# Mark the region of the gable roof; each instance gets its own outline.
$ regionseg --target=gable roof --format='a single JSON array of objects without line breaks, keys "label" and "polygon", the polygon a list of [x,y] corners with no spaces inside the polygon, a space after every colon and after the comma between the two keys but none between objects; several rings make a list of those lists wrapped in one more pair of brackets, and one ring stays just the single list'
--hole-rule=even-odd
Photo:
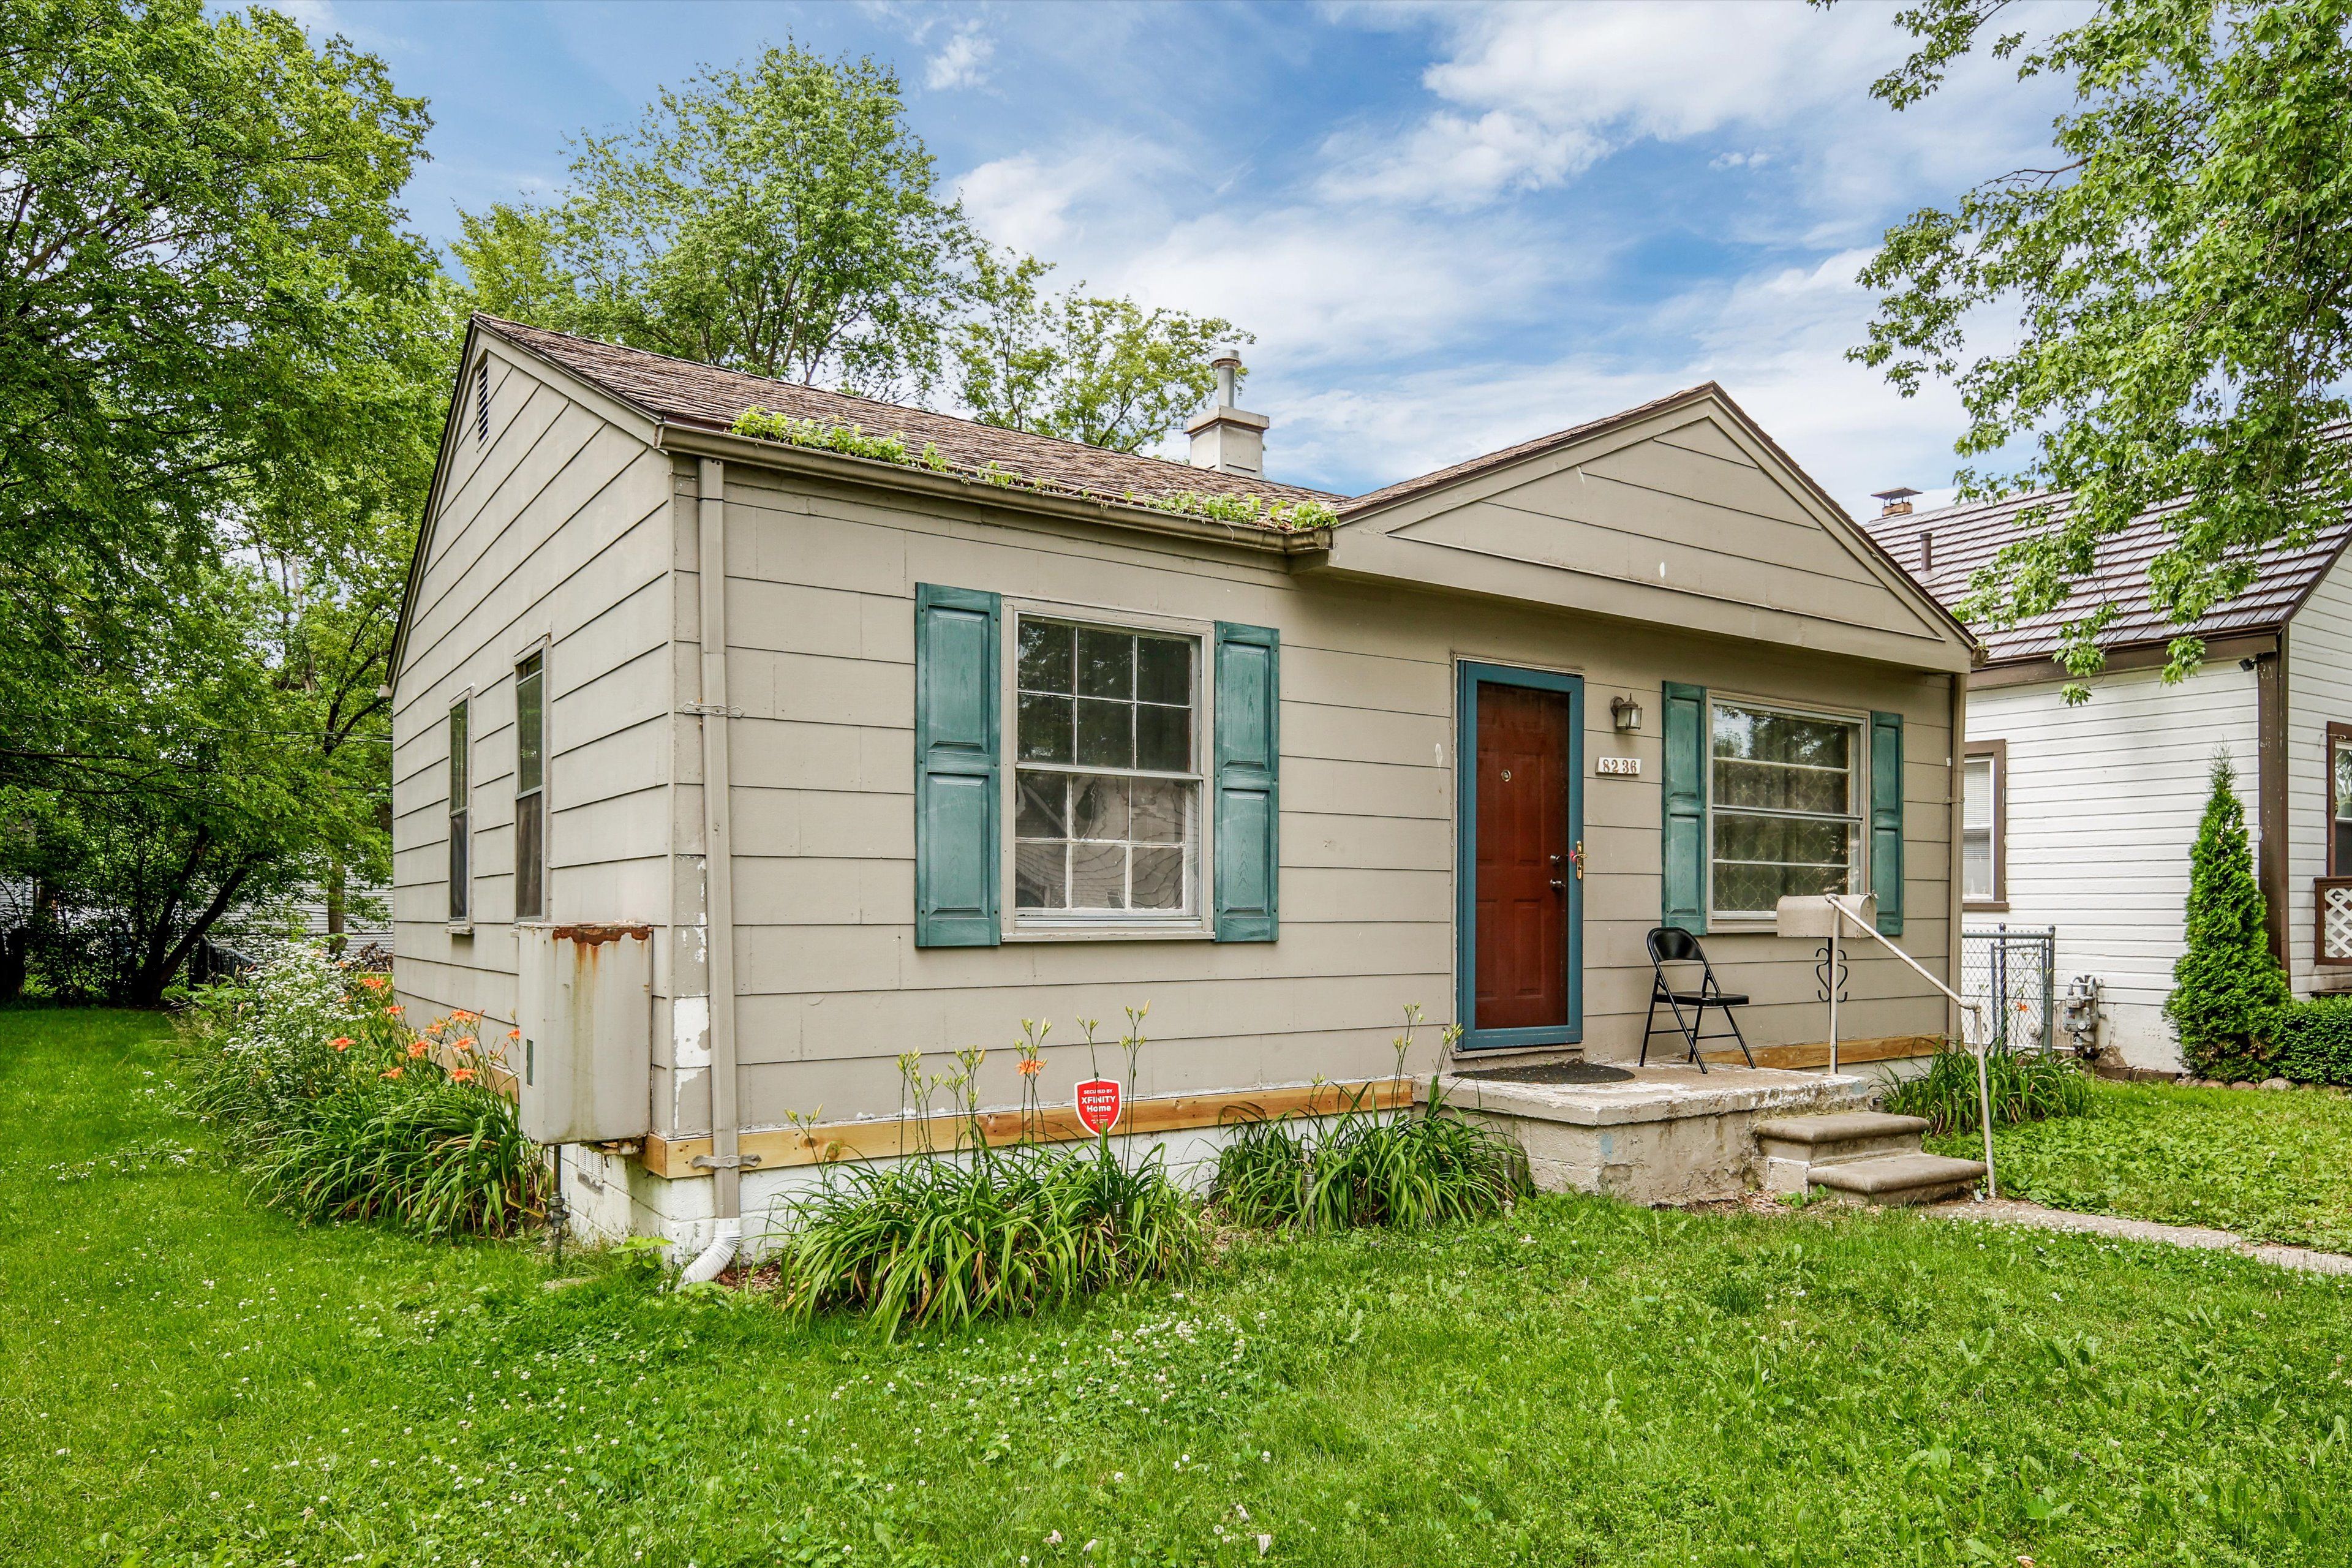
[{"label": "gable roof", "polygon": [[735,371],[478,314],[475,322],[499,339],[566,371],[660,423],[724,433],[752,405],[831,428],[856,426],[874,437],[901,434],[917,445],[932,443],[949,463],[973,470],[992,465],[1061,489],[1114,499],[1129,494],[1156,498],[1190,493],[1261,496],[1270,500],[1338,501],[1330,492],[1231,474],[1152,456],[1129,454]]},{"label": "gable roof", "polygon": [[1606,416],[1388,485],[1348,500],[1341,508],[1342,517],[1350,519],[1475,477],[1563,448],[1622,425],[1630,423],[1680,404],[1700,401],[1711,395],[1736,408],[1717,383],[1708,382]]},{"label": "gable roof", "polygon": [[[2206,638],[2273,631],[2286,625],[2352,539],[2352,514],[2336,521],[2303,545],[2274,544],[2260,552],[2255,579],[2246,591],[2216,605],[2191,626],[2184,628],[2153,606],[2147,565],[2168,542],[2166,521],[2180,510],[2180,502],[2152,509],[2096,545],[2093,572],[2059,607],[2005,628],[1974,626],[1992,664],[2053,658],[2065,624],[2112,605],[2116,614],[2099,643],[2108,650],[2163,644],[2185,633]],[[2046,492],[1872,521],[1864,526],[1948,607],[1965,598],[1973,574],[2016,538],[2021,513],[2046,503],[2058,518],[2065,513],[2069,498]],[[1932,535],[1932,570],[1923,567],[1927,535]]]}]

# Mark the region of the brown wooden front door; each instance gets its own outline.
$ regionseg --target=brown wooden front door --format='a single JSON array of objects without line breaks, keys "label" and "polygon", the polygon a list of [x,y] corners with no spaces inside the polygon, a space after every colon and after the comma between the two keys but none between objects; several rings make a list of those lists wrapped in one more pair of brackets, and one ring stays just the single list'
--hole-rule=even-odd
[{"label": "brown wooden front door", "polygon": [[1478,1030],[1556,1026],[1569,1023],[1569,881],[1573,875],[1570,816],[1571,700],[1564,691],[1481,681],[1476,693],[1475,952],[1475,1026]]}]

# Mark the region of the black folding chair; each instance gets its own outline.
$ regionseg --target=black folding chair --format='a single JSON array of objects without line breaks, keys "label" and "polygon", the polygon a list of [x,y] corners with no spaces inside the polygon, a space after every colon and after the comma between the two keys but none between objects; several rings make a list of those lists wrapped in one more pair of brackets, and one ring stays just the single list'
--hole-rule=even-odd
[{"label": "black folding chair", "polygon": [[[1696,936],[1678,928],[1660,927],[1649,931],[1645,943],[1654,966],[1654,988],[1642,1046],[1641,1063],[1646,1065],[1647,1047],[1655,1029],[1655,1009],[1662,1001],[1670,1008],[1675,1028],[1687,1042],[1690,1061],[1696,1063],[1703,1074],[1707,1070],[1699,1047],[1702,1038],[1734,1038],[1749,1068],[1756,1066],[1731,1009],[1748,1004],[1748,994],[1723,991]],[[1665,974],[1666,963],[1693,963],[1699,965],[1700,984],[1696,990],[1675,988]],[[1710,1006],[1720,1011],[1730,1034],[1703,1035],[1705,1016]]]}]

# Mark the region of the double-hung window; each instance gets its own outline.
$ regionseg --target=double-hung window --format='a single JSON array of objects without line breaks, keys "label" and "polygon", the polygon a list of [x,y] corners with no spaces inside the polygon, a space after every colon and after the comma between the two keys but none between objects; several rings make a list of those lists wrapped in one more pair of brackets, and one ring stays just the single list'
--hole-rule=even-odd
[{"label": "double-hung window", "polygon": [[1991,911],[2006,910],[2005,795],[2008,786],[2005,742],[1970,742],[1963,764],[1962,842],[1961,875],[1964,908]]},{"label": "double-hung window", "polygon": [[1098,624],[1023,611],[1013,616],[1012,770],[1013,777],[1012,906],[1014,929],[1090,924],[1196,926],[1202,919],[1205,872],[1202,837],[1202,638],[1198,635]]},{"label": "double-hung window", "polygon": [[469,857],[469,699],[462,696],[450,708],[448,719],[448,757],[447,842],[448,919],[453,924],[467,921],[470,908]]},{"label": "double-hung window", "polygon": [[514,910],[517,921],[542,919],[545,911],[546,808],[544,722],[544,655],[535,652],[518,663],[516,683],[516,726],[517,746],[514,849]]},{"label": "double-hung window", "polygon": [[1782,896],[1855,893],[1864,888],[1861,860],[1864,835],[1862,724],[1859,721],[1769,708],[1740,701],[1714,701],[1709,727],[1711,911],[1719,920],[1769,918]]}]

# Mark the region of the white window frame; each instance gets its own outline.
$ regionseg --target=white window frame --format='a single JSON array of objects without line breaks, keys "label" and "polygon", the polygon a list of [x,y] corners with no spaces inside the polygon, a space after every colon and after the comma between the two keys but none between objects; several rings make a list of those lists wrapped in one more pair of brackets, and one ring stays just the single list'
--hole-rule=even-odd
[{"label": "white window frame", "polygon": [[[1961,759],[1961,852],[1957,872],[1959,879],[1964,910],[1990,912],[2005,912],[2005,827],[2003,804],[2007,762],[2005,749],[1967,750]],[[1971,829],[1968,822],[1968,781],[1978,763],[1984,764],[1989,783],[1987,805],[1988,820],[1983,831],[1987,841],[1990,886],[1982,894],[1969,892],[1967,884],[1967,844]]]},{"label": "white window frame", "polygon": [[1712,929],[1769,929],[1776,920],[1776,911],[1731,910],[1718,908],[1716,900],[1716,816],[1721,805],[1715,784],[1714,720],[1718,707],[1843,724],[1853,731],[1849,813],[1843,816],[1748,807],[1730,807],[1734,815],[1778,816],[1811,821],[1847,821],[1853,843],[1847,895],[1869,891],[1870,715],[1867,710],[1843,709],[1708,689],[1703,730],[1703,758],[1706,770],[1706,918]]},{"label": "white window frame", "polygon": [[[1002,602],[999,749],[1001,832],[999,879],[1001,936],[1007,942],[1062,941],[1207,940],[1214,936],[1214,622],[1105,607],[1007,596]],[[1194,769],[1189,775],[1198,791],[1195,906],[1190,912],[1021,910],[1014,907],[1019,780],[1018,742],[1018,656],[1020,622],[1027,617],[1117,632],[1185,637],[1195,647],[1192,735]],[[1052,764],[1046,771],[1128,773],[1133,776],[1178,776],[1135,770],[1091,768],[1075,764]]]}]

